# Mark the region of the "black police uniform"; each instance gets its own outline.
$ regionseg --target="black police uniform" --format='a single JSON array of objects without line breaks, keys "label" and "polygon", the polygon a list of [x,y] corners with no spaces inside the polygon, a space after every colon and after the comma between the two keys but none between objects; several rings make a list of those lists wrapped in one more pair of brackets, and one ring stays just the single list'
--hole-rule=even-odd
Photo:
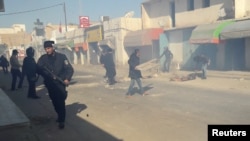
[{"label": "black police uniform", "polygon": [[37,76],[36,72],[37,72],[36,62],[34,58],[34,54],[35,52],[33,48],[31,47],[30,47],[26,49],[26,55],[27,55],[24,59],[22,69],[23,78],[25,76],[27,76],[28,84],[29,84],[28,89],[28,93],[27,97],[30,98],[36,99],[41,98],[37,96],[36,93],[35,87],[36,87]]},{"label": "black police uniform", "polygon": [[3,54],[0,59],[0,63],[1,61],[0,66],[2,66],[2,68],[4,72],[4,73],[8,73],[8,69],[9,63],[7,59]]},{"label": "black police uniform", "polygon": [[106,73],[106,74],[108,78],[109,85],[112,85],[116,83],[115,78],[116,74],[116,70],[115,65],[113,58],[112,50],[108,50],[107,54],[105,55],[103,60],[104,60],[103,62],[107,72]]},{"label": "black police uniform", "polygon": [[19,63],[17,55],[18,55],[18,51],[17,50],[13,50],[12,52],[12,56],[10,57],[11,71],[12,78],[11,89],[12,91],[16,90],[15,86],[16,87],[17,78],[19,78],[18,88],[22,88],[23,79],[22,74],[20,70],[21,64]]},{"label": "black police uniform", "polygon": [[[44,79],[44,83],[48,91],[50,99],[52,100],[52,103],[56,112],[58,116],[59,128],[64,128],[65,116],[66,116],[65,101],[67,97],[67,95],[66,86],[62,84],[59,80],[54,77],[56,76],[62,80],[66,80],[70,81],[73,75],[74,71],[66,56],[66,55],[59,53],[54,51],[54,55],[49,55],[45,54],[40,57],[37,63],[38,71],[38,72]],[[52,47],[53,41],[45,41],[44,43],[44,47]],[[53,75],[50,74],[53,73]]]}]

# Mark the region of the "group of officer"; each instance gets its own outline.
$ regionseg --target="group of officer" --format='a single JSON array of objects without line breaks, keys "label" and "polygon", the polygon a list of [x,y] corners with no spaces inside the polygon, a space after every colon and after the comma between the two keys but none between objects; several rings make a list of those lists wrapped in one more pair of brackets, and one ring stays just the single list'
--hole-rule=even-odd
[{"label": "group of officer", "polygon": [[[65,55],[55,51],[54,45],[54,41],[44,41],[44,47],[46,54],[43,55],[38,59],[37,64],[34,58],[35,51],[32,47],[26,48],[26,57],[24,58],[23,65],[19,64],[18,57],[18,51],[13,49],[12,55],[10,59],[11,68],[12,80],[11,90],[15,90],[16,81],[19,76],[19,81],[18,88],[21,88],[24,77],[26,75],[28,82],[29,86],[28,91],[28,97],[36,99],[40,98],[36,94],[36,90],[35,90],[37,79],[38,81],[38,76],[43,76],[44,84],[48,91],[48,93],[58,117],[56,121],[58,122],[58,128],[63,129],[65,125],[64,125],[66,113],[65,102],[67,95],[66,86],[68,86],[74,72],[74,70],[72,66]],[[22,72],[19,70],[22,66]]]},{"label": "group of officer", "polygon": [[111,48],[104,48],[102,52],[101,51],[100,62],[102,64],[105,69],[105,77],[104,75],[105,79],[107,76],[108,80],[109,81],[107,81],[109,85],[114,85],[116,82],[115,78],[116,74],[116,70],[114,61],[113,56],[113,52]]}]

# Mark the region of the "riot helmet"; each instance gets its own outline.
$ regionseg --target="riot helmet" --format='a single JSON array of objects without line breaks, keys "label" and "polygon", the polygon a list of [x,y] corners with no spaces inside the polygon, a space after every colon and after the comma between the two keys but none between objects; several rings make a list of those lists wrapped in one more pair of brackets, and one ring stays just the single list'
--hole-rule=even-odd
[{"label": "riot helmet", "polygon": [[26,49],[26,55],[29,57],[33,57],[35,52],[35,50],[31,47],[30,47]]}]

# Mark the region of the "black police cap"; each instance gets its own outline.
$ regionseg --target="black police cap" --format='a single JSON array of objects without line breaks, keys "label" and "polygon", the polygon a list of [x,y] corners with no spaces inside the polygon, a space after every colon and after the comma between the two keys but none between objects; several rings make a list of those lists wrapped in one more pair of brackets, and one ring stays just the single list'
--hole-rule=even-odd
[{"label": "black police cap", "polygon": [[49,47],[54,47],[52,46],[56,43],[53,41],[45,41],[44,44],[44,48]]},{"label": "black police cap", "polygon": [[16,49],[15,49],[11,52],[14,54],[18,54],[18,50]]},{"label": "black police cap", "polygon": [[30,47],[26,49],[26,55],[29,56],[33,56],[35,51],[32,47]]}]

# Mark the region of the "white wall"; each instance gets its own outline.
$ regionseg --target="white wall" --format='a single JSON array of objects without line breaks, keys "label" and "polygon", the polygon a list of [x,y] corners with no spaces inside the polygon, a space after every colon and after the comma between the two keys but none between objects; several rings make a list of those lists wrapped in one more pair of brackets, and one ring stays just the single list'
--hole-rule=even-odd
[{"label": "white wall", "polygon": [[190,11],[187,11],[187,1],[176,0],[176,27],[183,27],[195,25],[210,23],[212,23],[220,19],[221,12],[223,8],[227,10],[232,9],[233,5],[232,1],[230,0],[211,0],[210,3],[210,7],[204,8],[202,8],[202,0],[194,0],[194,10]]},{"label": "white wall", "polygon": [[[194,10],[190,11],[187,10],[187,4],[188,6],[187,0],[175,0],[176,22],[176,27],[184,27],[202,24],[212,23],[218,21],[220,17],[223,7],[227,11],[231,11],[232,13],[233,5],[233,1],[231,0],[211,0],[210,3],[210,7],[204,8],[202,6],[202,0],[194,0]],[[142,8],[141,6],[142,14],[142,21],[143,28],[152,28],[157,27],[172,28],[170,13],[170,7],[169,5],[171,0],[153,0],[146,2],[142,3]],[[246,4],[250,2],[250,1],[242,0],[236,0],[239,4],[243,5],[242,3],[238,1],[245,1]],[[244,7],[246,7],[245,5],[244,3]]]},{"label": "white wall", "polygon": [[169,5],[169,0],[155,0],[153,1],[147,2],[142,4],[142,21],[143,21],[142,25],[144,29],[149,28],[156,28],[160,27],[169,28],[171,27],[171,20],[169,14],[170,14]]},{"label": "white wall", "polygon": [[235,13],[235,17],[237,18],[248,17],[250,16],[250,5],[249,7],[250,3],[250,0],[235,0],[235,11],[236,9]]},{"label": "white wall", "polygon": [[173,31],[169,31],[169,48],[173,54],[174,58],[173,56],[173,63],[177,63],[181,64],[181,63],[183,60],[183,34],[182,30],[175,30]]},{"label": "white wall", "polygon": [[23,24],[13,24],[11,28],[0,28],[0,34],[11,34],[19,32],[25,32],[26,30],[25,29],[25,25]]},{"label": "white wall", "polygon": [[84,33],[84,29],[83,28],[79,28],[68,32],[66,32],[66,39],[71,40],[71,39],[74,40],[75,45],[76,44],[79,43],[83,43],[85,38]]},{"label": "white wall", "polygon": [[115,56],[116,64],[118,65],[122,65],[127,64],[128,56],[124,48],[123,41],[124,43],[124,37],[126,36],[127,32],[139,30],[141,30],[141,19],[139,18],[115,18],[117,19],[112,19],[109,21],[107,21],[103,22],[104,34],[104,39],[113,38],[115,39]]}]

